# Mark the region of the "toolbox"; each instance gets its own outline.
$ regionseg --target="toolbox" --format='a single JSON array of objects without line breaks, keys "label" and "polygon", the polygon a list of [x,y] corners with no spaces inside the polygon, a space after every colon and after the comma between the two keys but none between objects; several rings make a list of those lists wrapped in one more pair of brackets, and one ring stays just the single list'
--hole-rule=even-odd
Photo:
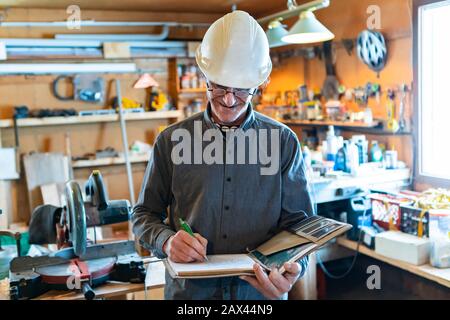
[{"label": "toolbox", "polygon": [[401,231],[406,233],[420,237],[429,237],[429,211],[427,210],[411,206],[412,205],[400,205],[401,217]]}]

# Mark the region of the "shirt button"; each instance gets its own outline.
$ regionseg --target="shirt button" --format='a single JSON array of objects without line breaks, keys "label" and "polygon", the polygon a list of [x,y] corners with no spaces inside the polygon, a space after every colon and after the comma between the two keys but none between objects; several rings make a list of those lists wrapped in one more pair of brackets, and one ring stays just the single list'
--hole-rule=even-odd
[{"label": "shirt button", "polygon": [[228,182],[232,181],[231,180],[231,178],[229,177],[225,180]]},{"label": "shirt button", "polygon": [[224,206],[225,210],[229,210],[229,206],[225,206],[225,208]]}]

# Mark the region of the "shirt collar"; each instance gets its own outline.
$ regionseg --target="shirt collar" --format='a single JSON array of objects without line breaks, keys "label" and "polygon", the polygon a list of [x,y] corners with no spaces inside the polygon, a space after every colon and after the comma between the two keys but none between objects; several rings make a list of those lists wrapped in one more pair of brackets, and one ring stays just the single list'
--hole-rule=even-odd
[{"label": "shirt collar", "polygon": [[[250,103],[247,110],[247,114],[245,119],[239,127],[240,130],[241,128],[244,132],[245,131],[249,129],[253,123],[255,119],[254,111],[251,103]],[[206,110],[204,112],[204,117],[206,124],[208,128],[218,128],[214,122],[211,115],[211,107],[209,102],[208,102]]]}]

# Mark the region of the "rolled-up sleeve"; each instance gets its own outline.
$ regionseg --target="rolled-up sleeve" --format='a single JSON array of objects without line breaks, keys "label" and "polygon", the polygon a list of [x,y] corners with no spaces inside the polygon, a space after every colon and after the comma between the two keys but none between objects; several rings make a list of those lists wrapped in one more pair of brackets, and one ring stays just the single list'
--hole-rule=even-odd
[{"label": "rolled-up sleeve", "polygon": [[[281,213],[279,223],[279,228],[284,229],[291,225],[296,223],[310,216],[315,214],[306,169],[301,150],[301,147],[296,134],[289,130],[287,133],[288,137],[284,141],[282,145],[281,179],[282,187],[282,194]],[[300,276],[303,276],[307,268],[309,260],[307,256],[297,262],[301,265],[301,272]]]},{"label": "rolled-up sleeve", "polygon": [[136,205],[134,206],[131,219],[133,228],[133,232],[141,245],[145,248],[152,251],[158,258],[167,258],[166,254],[162,250],[163,245],[168,238],[176,232],[163,222],[167,217],[167,207],[170,205],[171,193],[172,169],[170,159],[170,151],[166,142],[160,135],[157,139],[146,169],[141,191]]}]

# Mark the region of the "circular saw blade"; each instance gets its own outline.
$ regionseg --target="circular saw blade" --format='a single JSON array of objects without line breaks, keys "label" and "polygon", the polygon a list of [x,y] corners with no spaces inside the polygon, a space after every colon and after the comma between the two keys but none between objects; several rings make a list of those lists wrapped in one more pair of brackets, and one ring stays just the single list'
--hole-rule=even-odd
[{"label": "circular saw blade", "polygon": [[81,264],[84,264],[84,272],[89,272],[89,277],[93,280],[100,278],[112,272],[117,261],[117,257],[109,257],[84,261],[76,259],[71,261],[67,263],[49,266],[44,266],[36,268],[35,272],[45,277],[44,282],[51,284],[62,284],[66,283],[67,278],[74,275],[79,274]]},{"label": "circular saw blade", "polygon": [[73,248],[76,255],[80,256],[84,254],[86,250],[87,236],[86,214],[82,195],[81,190],[78,184],[73,181],[71,181],[66,184],[65,192],[66,194],[68,217],[69,231],[69,238],[72,242]]}]

